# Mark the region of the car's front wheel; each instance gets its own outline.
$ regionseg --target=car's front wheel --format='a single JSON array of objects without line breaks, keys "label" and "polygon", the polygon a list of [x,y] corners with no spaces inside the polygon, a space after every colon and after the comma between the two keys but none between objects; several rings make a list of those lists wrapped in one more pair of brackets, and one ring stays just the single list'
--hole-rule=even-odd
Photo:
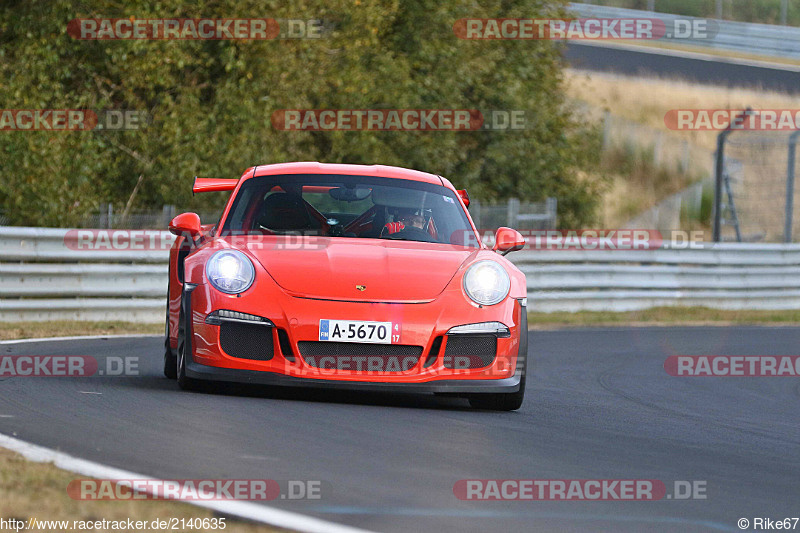
[{"label": "car's front wheel", "polygon": [[526,379],[525,373],[523,373],[520,383],[520,387],[518,391],[513,393],[483,393],[470,395],[468,399],[472,408],[479,409],[501,411],[512,411],[520,408],[524,399]]}]

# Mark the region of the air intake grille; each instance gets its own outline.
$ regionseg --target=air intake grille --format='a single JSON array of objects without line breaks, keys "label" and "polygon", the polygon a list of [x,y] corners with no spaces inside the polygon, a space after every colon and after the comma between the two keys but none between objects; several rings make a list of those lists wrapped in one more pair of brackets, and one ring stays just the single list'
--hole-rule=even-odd
[{"label": "air intake grille", "polygon": [[280,348],[283,356],[286,359],[293,362],[295,361],[295,356],[287,332],[283,329],[278,328],[278,336]]},{"label": "air intake grille", "polygon": [[423,366],[425,369],[433,365],[438,357],[443,339],[442,335],[436,337],[432,344],[430,351],[426,360]]},{"label": "air intake grille", "polygon": [[235,358],[265,361],[272,360],[274,353],[272,328],[263,325],[234,322],[223,322],[220,326],[220,345],[223,351],[230,356]]},{"label": "air intake grille", "polygon": [[404,345],[370,344],[336,342],[300,341],[298,345],[300,353],[308,365],[317,368],[331,370],[394,372],[401,372],[408,371],[417,365],[423,350],[422,346]]},{"label": "air intake grille", "polygon": [[493,335],[453,335],[447,337],[445,352],[444,367],[454,369],[470,369],[483,368],[491,365],[495,358],[497,349],[497,338]]}]

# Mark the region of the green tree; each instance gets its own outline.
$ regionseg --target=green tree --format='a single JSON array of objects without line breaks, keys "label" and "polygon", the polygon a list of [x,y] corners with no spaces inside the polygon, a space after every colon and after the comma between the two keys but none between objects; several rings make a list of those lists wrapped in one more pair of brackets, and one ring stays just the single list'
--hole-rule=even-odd
[{"label": "green tree", "polygon": [[[565,1],[487,1],[478,5],[436,1],[310,0],[294,6],[276,1],[199,0],[188,6],[172,0],[142,0],[123,7],[111,0],[20,0],[0,5],[0,101],[3,109],[125,109],[146,111],[153,120],[140,130],[119,132],[0,132],[0,209],[18,224],[68,225],[106,201],[122,209],[142,175],[133,204],[135,208],[157,208],[164,204],[201,207],[209,198],[190,198],[192,176],[235,177],[251,165],[298,160],[399,165],[441,174],[485,201],[515,196],[532,201],[558,196],[562,225],[590,223],[596,206],[598,182],[578,178],[578,170],[597,157],[596,135],[575,119],[563,96],[559,45],[545,41],[473,41],[457,39],[452,26],[459,18],[518,17],[535,18],[564,16]],[[275,109],[352,109],[395,108],[439,109],[526,110],[530,121],[524,131],[426,132],[295,132],[274,130],[269,121]],[[328,29],[323,39],[279,39],[267,41],[197,41],[75,40],[66,33],[67,22],[74,18],[263,18],[322,19]]]}]

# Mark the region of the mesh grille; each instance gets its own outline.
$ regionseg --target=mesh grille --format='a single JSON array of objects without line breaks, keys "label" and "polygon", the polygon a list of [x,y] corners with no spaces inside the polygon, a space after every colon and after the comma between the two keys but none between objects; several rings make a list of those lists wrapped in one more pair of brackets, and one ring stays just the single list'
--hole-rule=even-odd
[{"label": "mesh grille", "polygon": [[271,360],[274,354],[272,328],[261,325],[247,324],[235,322],[223,322],[220,327],[220,346],[225,353],[232,357],[243,359],[266,361]]},{"label": "mesh grille", "polygon": [[491,365],[495,358],[497,349],[497,338],[493,335],[455,335],[448,336],[445,348],[445,354],[444,367],[454,369],[470,369],[483,368]]},{"label": "mesh grille", "polygon": [[409,370],[417,365],[423,350],[422,346],[333,342],[299,341],[298,346],[299,351],[308,365],[317,368],[335,370],[393,372],[401,372]]}]

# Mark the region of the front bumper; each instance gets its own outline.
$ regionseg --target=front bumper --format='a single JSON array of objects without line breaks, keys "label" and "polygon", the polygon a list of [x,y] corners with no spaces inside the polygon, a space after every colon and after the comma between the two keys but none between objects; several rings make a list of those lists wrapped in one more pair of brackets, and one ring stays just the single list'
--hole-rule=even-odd
[{"label": "front bumper", "polygon": [[527,370],[524,366],[518,369],[513,377],[495,380],[443,380],[420,383],[413,383],[365,381],[353,381],[318,379],[296,377],[269,372],[211,367],[187,360],[186,375],[191,378],[202,380],[276,386],[339,390],[374,391],[405,393],[513,393],[518,391],[523,373]]},{"label": "front bumper", "polygon": [[[527,311],[518,301],[511,299],[490,309],[464,309],[463,305],[454,305],[452,298],[462,298],[460,294],[445,294],[440,301],[421,304],[369,304],[348,302],[306,301],[285,301],[274,293],[271,298],[250,299],[238,296],[235,301],[237,311],[263,316],[288,333],[296,357],[292,360],[286,360],[278,349],[273,360],[259,361],[230,357],[220,346],[219,326],[207,324],[204,319],[212,310],[231,307],[231,297],[221,297],[205,285],[198,285],[183,295],[184,316],[191,317],[187,322],[189,356],[186,362],[186,376],[194,379],[277,386],[398,392],[474,393],[506,393],[518,391],[527,363]],[[342,318],[381,320],[398,316],[403,317],[403,343],[420,345],[425,349],[419,360],[425,361],[435,337],[447,334],[448,329],[457,325],[494,320],[507,324],[511,332],[510,338],[498,339],[495,361],[489,367],[478,369],[446,369],[440,361],[430,367],[421,365],[411,371],[402,373],[342,371],[330,372],[310,367],[299,354],[298,342],[315,338],[319,318]],[[271,302],[272,309],[265,309],[264,301]],[[286,314],[285,309],[292,309],[292,314]]]}]

